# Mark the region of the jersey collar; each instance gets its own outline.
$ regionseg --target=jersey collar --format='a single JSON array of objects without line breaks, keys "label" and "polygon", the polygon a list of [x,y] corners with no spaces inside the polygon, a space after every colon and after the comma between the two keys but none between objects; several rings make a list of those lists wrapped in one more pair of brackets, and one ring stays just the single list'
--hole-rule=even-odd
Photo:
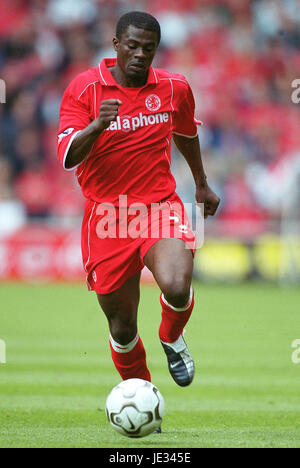
[{"label": "jersey collar", "polygon": [[[99,68],[100,81],[102,85],[109,86],[118,86],[111,73],[108,68],[111,67],[115,65],[117,60],[115,59],[117,58],[106,58],[108,59],[103,59],[99,65],[98,70]],[[150,66],[149,71],[147,82],[145,86],[146,86],[150,84],[157,84],[158,82],[158,77],[155,71],[155,69]]]}]

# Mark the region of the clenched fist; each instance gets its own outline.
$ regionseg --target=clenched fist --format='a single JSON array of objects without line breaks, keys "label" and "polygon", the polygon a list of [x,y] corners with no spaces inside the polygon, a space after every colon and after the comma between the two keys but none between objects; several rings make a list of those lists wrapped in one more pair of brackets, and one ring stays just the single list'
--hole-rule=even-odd
[{"label": "clenched fist", "polygon": [[204,205],[204,218],[207,218],[209,215],[212,216],[215,214],[218,208],[220,203],[220,199],[214,192],[206,183],[204,187],[198,187],[196,193],[196,202],[199,203],[203,203]]},{"label": "clenched fist", "polygon": [[109,127],[112,121],[116,121],[118,114],[119,110],[119,106],[123,104],[122,103],[121,101],[117,99],[107,99],[109,100],[104,100],[101,102],[99,115],[97,119],[96,120],[97,127],[99,131],[105,130],[105,129]]}]

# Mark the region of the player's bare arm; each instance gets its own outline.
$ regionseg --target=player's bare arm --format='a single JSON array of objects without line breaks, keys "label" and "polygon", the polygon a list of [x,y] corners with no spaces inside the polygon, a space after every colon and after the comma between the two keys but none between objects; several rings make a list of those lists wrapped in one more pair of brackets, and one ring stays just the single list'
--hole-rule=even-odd
[{"label": "player's bare arm", "polygon": [[117,99],[108,99],[101,102],[99,116],[94,121],[83,130],[77,134],[72,143],[66,159],[66,168],[71,168],[81,163],[85,158],[91,149],[95,141],[101,134],[109,126],[112,121],[116,121],[119,110],[119,106],[123,103]]},{"label": "player's bare arm", "polygon": [[220,198],[211,189],[207,183],[207,177],[203,166],[199,140],[198,136],[194,138],[188,138],[177,134],[173,134],[173,138],[176,145],[179,150],[183,155],[188,163],[194,178],[196,186],[196,203],[204,203],[204,217],[213,216],[217,210],[220,203]]}]

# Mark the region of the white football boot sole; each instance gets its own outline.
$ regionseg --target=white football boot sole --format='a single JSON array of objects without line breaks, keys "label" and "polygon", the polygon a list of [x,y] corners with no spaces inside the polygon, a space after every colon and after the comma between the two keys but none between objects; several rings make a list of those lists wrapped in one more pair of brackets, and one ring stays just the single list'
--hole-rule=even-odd
[{"label": "white football boot sole", "polygon": [[189,385],[192,383],[194,376],[195,368],[193,359],[189,351],[182,334],[174,343],[168,343],[161,341],[164,350],[168,360],[169,371],[172,377],[176,383],[180,386],[184,387]]}]

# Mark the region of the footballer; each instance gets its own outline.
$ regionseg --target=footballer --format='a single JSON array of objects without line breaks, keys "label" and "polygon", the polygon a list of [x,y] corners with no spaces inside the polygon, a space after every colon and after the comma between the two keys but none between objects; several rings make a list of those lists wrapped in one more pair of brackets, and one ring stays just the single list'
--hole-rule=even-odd
[{"label": "footballer", "polygon": [[[140,295],[140,279],[142,270],[146,265],[152,273],[161,291],[162,318],[159,330],[159,336],[168,361],[169,372],[179,386],[188,386],[194,378],[194,363],[183,336],[183,330],[191,315],[194,305],[194,291],[191,285],[195,247],[195,238],[186,220],[182,202],[176,193],[176,183],[170,170],[172,138],[190,167],[195,183],[196,202],[204,204],[204,217],[215,214],[221,199],[209,188],[202,163],[196,121],[194,117],[195,105],[192,90],[184,76],[151,66],[161,39],[160,25],[154,17],[144,12],[129,12],[119,19],[113,41],[116,57],[104,59],[98,66],[78,75],[66,89],[61,103],[59,135],[57,141],[58,159],[66,171],[75,170],[86,202],[82,230],[82,253],[88,288],[96,293],[100,305],[108,320],[112,360],[122,379],[138,378],[151,381],[151,376],[147,366],[145,350],[137,328],[137,317]],[[151,230],[151,235],[124,235],[124,231],[134,219],[132,207],[155,207],[164,212],[164,216],[153,219],[149,214],[140,219],[143,229]],[[106,209],[115,211],[113,235],[104,236],[100,231],[108,219]],[[168,222],[170,235],[164,236],[162,232]],[[127,217],[123,216],[128,207]]]}]

